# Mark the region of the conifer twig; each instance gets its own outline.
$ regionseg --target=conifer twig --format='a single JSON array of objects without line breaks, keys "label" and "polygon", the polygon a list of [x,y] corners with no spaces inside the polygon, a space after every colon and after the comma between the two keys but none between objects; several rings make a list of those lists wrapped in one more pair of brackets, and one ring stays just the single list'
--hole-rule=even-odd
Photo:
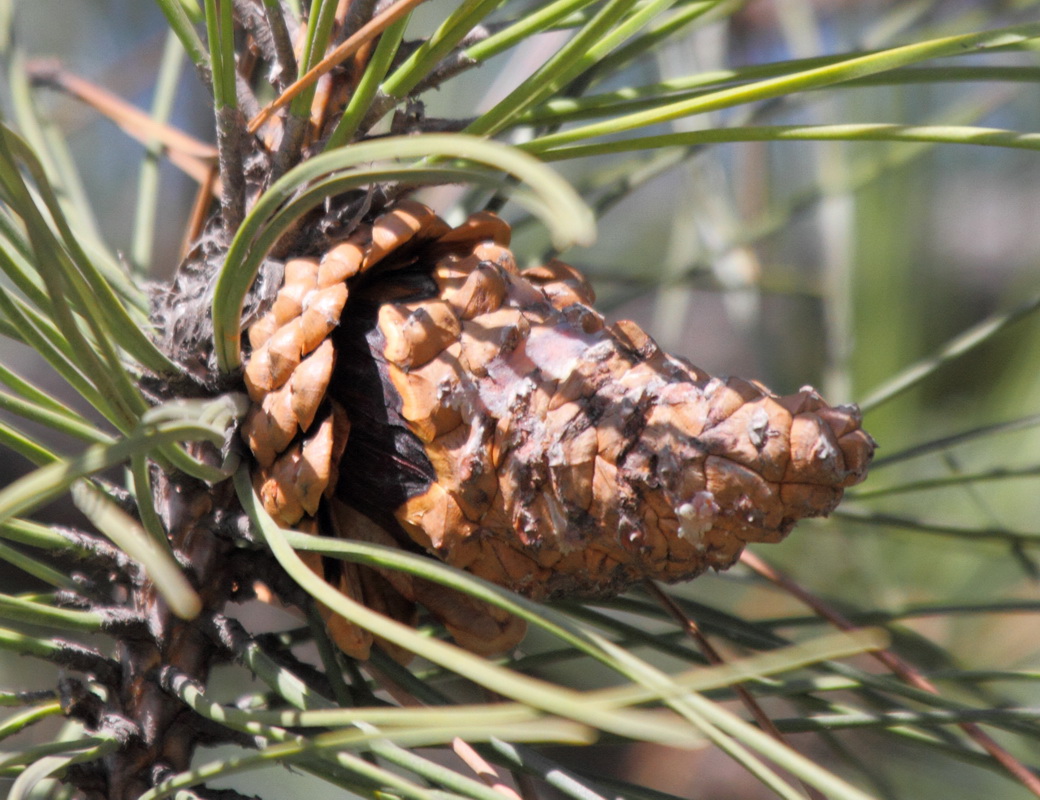
[{"label": "conifer twig", "polygon": [[273,113],[290,102],[299,94],[307,89],[319,78],[347,59],[365,44],[373,39],[393,23],[426,0],[399,0],[397,2],[373,18],[290,86],[274,101],[266,107],[248,123],[248,131],[253,134],[270,118]]},{"label": "conifer twig", "polygon": [[[673,618],[678,622],[689,637],[693,639],[709,663],[713,665],[724,665],[726,662],[700,629],[695,620],[691,619],[654,581],[646,580],[643,586]],[[735,684],[731,687],[742,703],[762,729],[782,743],[787,743],[782,733],[761,706],[742,684]],[[823,800],[823,795],[817,790],[803,781],[802,786],[812,800]]]},{"label": "conifer twig", "polygon": [[[46,59],[29,61],[26,65],[26,71],[36,86],[47,86],[84,102],[109,119],[135,140],[145,143],[153,140],[163,144],[173,162],[190,174],[215,162],[217,158],[216,148],[168,124],[158,122],[147,113],[111,92],[86,79],[69,73],[57,61]],[[186,166],[190,161],[193,166]]]},{"label": "conifer twig", "polygon": [[[757,574],[786,591],[836,627],[847,631],[857,629],[856,625],[839,612],[814,595],[787,575],[772,567],[756,555],[745,550],[741,557],[741,562]],[[977,744],[986,751],[1026,788],[1035,796],[1040,797],[1040,779],[1008,751],[973,722],[958,722],[959,727]],[[912,687],[934,694],[939,695],[939,690],[914,667],[890,650],[882,649],[868,653]]]}]

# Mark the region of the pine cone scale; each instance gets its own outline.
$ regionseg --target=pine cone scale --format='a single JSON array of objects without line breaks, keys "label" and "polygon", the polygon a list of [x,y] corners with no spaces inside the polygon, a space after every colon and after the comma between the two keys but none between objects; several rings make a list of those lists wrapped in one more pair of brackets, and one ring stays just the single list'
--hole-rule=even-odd
[{"label": "pine cone scale", "polygon": [[[318,259],[296,261],[270,311],[249,331],[255,354],[246,369],[247,386],[258,405],[242,431],[259,462],[265,504],[285,524],[292,524],[332,493],[377,518],[394,544],[432,555],[531,597],[612,594],[643,578],[673,581],[731,565],[749,541],[779,541],[801,517],[827,514],[841,498],[843,488],[862,479],[874,448],[853,407],[828,407],[811,388],[780,398],[756,382],[711,376],[663,352],[636,324],[623,321],[609,327],[591,307],[592,291],[579,272],[559,261],[518,272],[508,247],[509,227],[492,215],[479,213],[452,230],[424,206],[408,201],[381,215]],[[402,595],[439,617],[457,640],[482,652],[514,642],[523,628],[468,599],[414,584]],[[352,436],[334,435],[325,398],[332,398],[355,425]],[[318,463],[338,448],[344,478]],[[320,324],[305,332],[303,321],[320,312]],[[388,598],[371,602],[391,608]]]}]

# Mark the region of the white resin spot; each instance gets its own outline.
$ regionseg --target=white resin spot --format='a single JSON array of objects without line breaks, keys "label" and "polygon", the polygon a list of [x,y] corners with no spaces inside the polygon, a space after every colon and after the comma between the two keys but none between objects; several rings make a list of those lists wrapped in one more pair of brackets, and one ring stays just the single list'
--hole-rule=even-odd
[{"label": "white resin spot", "polygon": [[710,399],[715,395],[717,391],[724,387],[724,383],[719,377],[712,377],[704,387],[703,392],[704,397]]},{"label": "white resin spot", "polygon": [[545,375],[554,380],[561,381],[567,378],[574,370],[581,359],[588,359],[595,339],[579,330],[565,329],[561,331],[551,327],[542,325],[533,325],[524,344],[526,355]]},{"label": "white resin spot", "polygon": [[679,536],[695,544],[699,543],[704,534],[712,528],[716,517],[720,509],[715,500],[713,493],[706,491],[701,491],[694,494],[690,501],[684,503],[676,509],[679,525]]},{"label": "white resin spot", "polygon": [[824,436],[821,435],[812,453],[814,459],[821,462],[827,462],[835,460],[838,454],[837,450],[831,442]]},{"label": "white resin spot", "polygon": [[769,429],[769,413],[763,408],[759,406],[751,415],[747,425],[747,431],[750,442],[757,449],[761,449],[765,443]]}]

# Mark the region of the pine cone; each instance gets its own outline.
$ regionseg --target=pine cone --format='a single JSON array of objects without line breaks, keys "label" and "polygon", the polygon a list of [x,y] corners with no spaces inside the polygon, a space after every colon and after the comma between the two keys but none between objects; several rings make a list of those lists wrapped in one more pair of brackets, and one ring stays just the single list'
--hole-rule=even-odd
[{"label": "pine cone", "polygon": [[[329,508],[327,525],[339,535],[379,541],[426,553],[533,598],[613,595],[646,578],[673,582],[732,565],[747,542],[780,541],[802,517],[826,515],[839,503],[844,488],[863,479],[875,447],[854,406],[829,407],[811,388],[780,398],[753,381],[715,378],[665,353],[632,321],[607,327],[580,272],[559,261],[519,272],[509,248],[509,226],[493,215],[480,212],[453,230],[425,206],[406,200],[317,259],[294,259],[286,265],[285,283],[267,314],[248,330],[252,352],[244,375],[254,406],[242,431],[256,459],[255,479],[267,511],[288,527]],[[344,590],[398,619],[412,619],[418,602],[443,622],[458,642],[480,653],[499,652],[523,637],[523,623],[467,596],[398,573],[311,560],[312,566]],[[344,650],[364,658],[370,642],[362,631],[344,630],[340,619],[332,632]]]}]

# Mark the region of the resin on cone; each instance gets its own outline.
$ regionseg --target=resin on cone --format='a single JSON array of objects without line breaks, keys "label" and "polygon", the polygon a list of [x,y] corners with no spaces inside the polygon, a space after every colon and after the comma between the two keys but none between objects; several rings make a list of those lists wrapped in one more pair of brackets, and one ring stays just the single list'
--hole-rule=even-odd
[{"label": "resin on cone", "polygon": [[[840,502],[844,488],[863,480],[875,447],[853,406],[830,407],[810,388],[781,398],[754,381],[714,377],[664,352],[633,322],[608,325],[592,307],[592,291],[578,271],[559,261],[518,272],[505,222],[484,211],[453,230],[424,205],[405,200],[318,258],[294,259],[286,263],[284,284],[267,313],[248,330],[252,351],[244,376],[254,405],[242,432],[256,459],[254,477],[266,509],[286,527],[318,517],[321,532],[393,544],[427,554],[533,598],[612,595],[643,579],[675,581],[732,565],[748,542],[780,541],[800,518],[826,515]],[[390,571],[311,560],[310,564],[344,591],[395,618],[412,621],[416,602],[429,609],[466,648],[496,653],[520,641],[523,623],[463,594]],[[371,640],[340,620],[329,627],[344,650],[364,658]]]}]

